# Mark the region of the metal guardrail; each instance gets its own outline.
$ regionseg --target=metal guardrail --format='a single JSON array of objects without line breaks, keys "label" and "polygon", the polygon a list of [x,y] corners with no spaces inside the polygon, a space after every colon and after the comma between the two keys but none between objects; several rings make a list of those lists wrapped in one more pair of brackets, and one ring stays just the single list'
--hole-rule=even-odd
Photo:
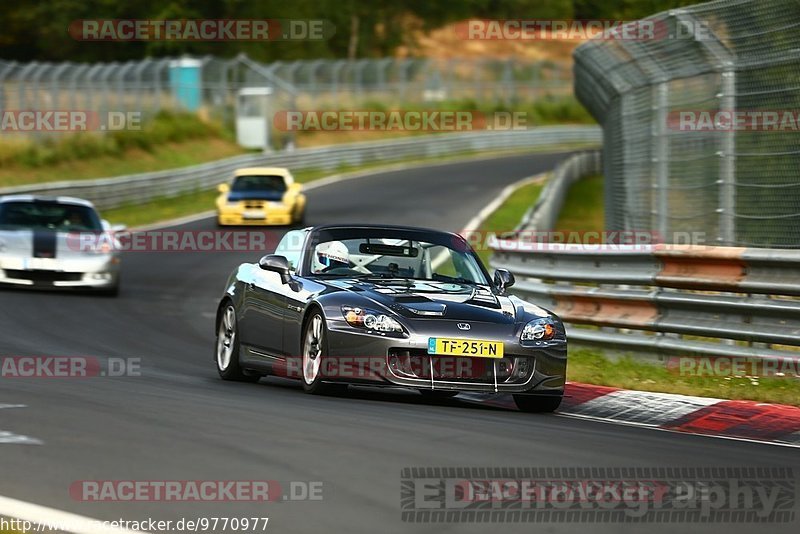
[{"label": "metal guardrail", "polygon": [[571,156],[555,169],[536,204],[526,213],[515,234],[492,242],[492,267],[510,269],[519,280],[511,291],[523,298],[552,309],[568,324],[570,340],[580,343],[652,356],[667,354],[800,359],[800,352],[789,349],[800,345],[800,251],[722,247],[698,247],[642,243],[626,245],[554,244],[549,233],[555,226],[569,188],[581,178],[603,172],[600,151],[588,151]]},{"label": "metal guardrail", "polygon": [[272,166],[287,167],[294,170],[318,169],[324,171],[333,171],[344,166],[356,166],[373,162],[394,161],[403,159],[432,157],[479,151],[532,148],[558,145],[581,144],[599,144],[602,139],[601,129],[594,126],[555,126],[521,130],[430,135],[309,148],[269,154],[252,154],[234,157],[209,163],[177,169],[94,180],[83,180],[19,186],[0,189],[0,195],[29,193],[59,196],[75,196],[91,200],[99,209],[107,209],[127,204],[140,204],[157,198],[170,197],[194,191],[207,190],[226,180],[236,168],[251,166]]},{"label": "metal guardrail", "polygon": [[721,247],[700,247],[668,245],[548,245],[524,240],[519,238],[515,240],[501,240],[494,243],[493,267],[510,269],[520,279],[512,290],[519,296],[553,309],[569,324],[569,339],[582,343],[625,351],[667,354],[800,359],[800,280],[800,251]]}]

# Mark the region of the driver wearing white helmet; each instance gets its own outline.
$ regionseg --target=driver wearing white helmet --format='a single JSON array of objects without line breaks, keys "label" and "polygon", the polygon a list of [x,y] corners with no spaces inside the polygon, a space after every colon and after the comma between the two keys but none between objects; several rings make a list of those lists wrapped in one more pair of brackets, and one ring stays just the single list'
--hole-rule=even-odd
[{"label": "driver wearing white helmet", "polygon": [[316,247],[314,255],[312,269],[315,274],[324,273],[337,268],[350,268],[350,255],[347,246],[340,241],[331,241],[322,243]]}]

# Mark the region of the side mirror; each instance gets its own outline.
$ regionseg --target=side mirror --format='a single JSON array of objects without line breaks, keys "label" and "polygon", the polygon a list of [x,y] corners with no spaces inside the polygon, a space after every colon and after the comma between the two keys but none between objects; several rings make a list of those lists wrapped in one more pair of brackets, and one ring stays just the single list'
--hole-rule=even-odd
[{"label": "side mirror", "polygon": [[266,255],[261,258],[258,263],[261,269],[278,273],[280,275],[282,283],[286,284],[291,281],[290,270],[288,259],[284,256],[269,254],[271,255]]},{"label": "side mirror", "polygon": [[224,184],[219,184],[217,188],[219,193],[226,193],[230,191],[230,188],[228,184],[226,183],[222,183]]},{"label": "side mirror", "polygon": [[301,183],[293,183],[289,186],[288,190],[294,192],[298,192],[298,193],[302,190],[303,186]]},{"label": "side mirror", "polygon": [[513,274],[509,271],[505,269],[497,269],[494,274],[494,284],[497,289],[503,292],[508,288],[515,284],[515,278]]}]

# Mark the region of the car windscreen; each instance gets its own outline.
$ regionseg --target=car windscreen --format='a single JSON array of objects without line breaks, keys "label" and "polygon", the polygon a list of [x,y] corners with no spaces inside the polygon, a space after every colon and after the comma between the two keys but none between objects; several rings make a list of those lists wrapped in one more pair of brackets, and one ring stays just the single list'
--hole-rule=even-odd
[{"label": "car windscreen", "polygon": [[232,184],[231,191],[239,193],[244,192],[267,191],[284,193],[287,188],[284,176],[266,175],[249,175],[237,177]]},{"label": "car windscreen", "polygon": [[0,203],[0,229],[9,230],[28,229],[62,231],[66,232],[75,231],[102,231],[102,224],[95,210],[86,206],[65,203],[36,201],[12,201]]},{"label": "car windscreen", "polygon": [[466,244],[446,234],[431,234],[417,233],[406,238],[395,232],[383,234],[370,231],[367,235],[359,236],[348,233],[340,234],[324,232],[310,244],[308,270],[311,275],[332,276],[349,276],[367,278],[398,278],[479,284],[488,284],[487,276],[478,259]]}]

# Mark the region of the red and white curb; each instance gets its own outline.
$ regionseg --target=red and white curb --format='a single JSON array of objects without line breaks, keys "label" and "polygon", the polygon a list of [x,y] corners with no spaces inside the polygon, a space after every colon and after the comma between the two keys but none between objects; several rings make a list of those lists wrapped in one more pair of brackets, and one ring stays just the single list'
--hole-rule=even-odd
[{"label": "red and white curb", "polygon": [[[728,400],[663,393],[655,393],[568,382],[563,402],[557,413],[561,415],[614,423],[639,426],[671,431],[800,447],[800,407],[736,400]],[[515,408],[512,399],[480,396],[481,402],[506,408]],[[478,400],[479,396],[461,395],[469,400]]]}]

